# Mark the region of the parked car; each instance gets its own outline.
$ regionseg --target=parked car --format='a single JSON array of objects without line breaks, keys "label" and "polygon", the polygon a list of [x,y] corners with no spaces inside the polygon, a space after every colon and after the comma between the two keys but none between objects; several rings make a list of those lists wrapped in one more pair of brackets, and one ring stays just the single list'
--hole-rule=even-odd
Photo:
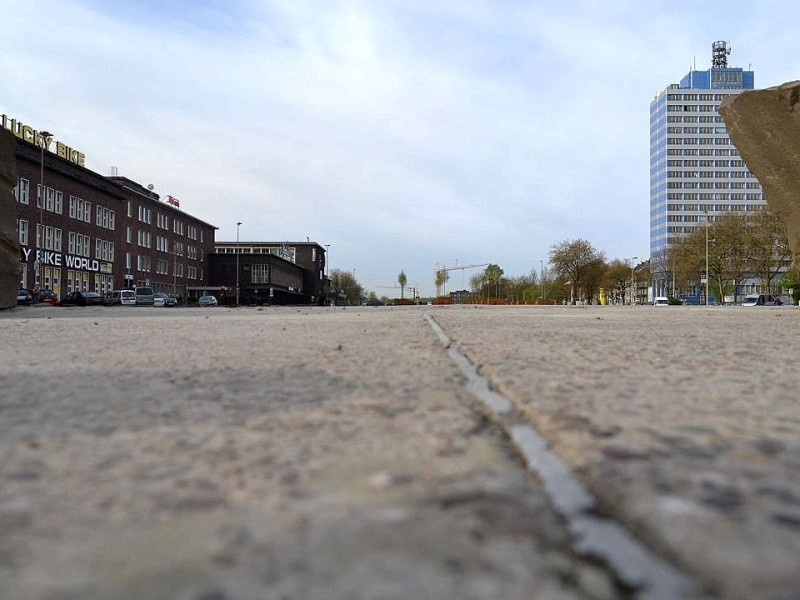
[{"label": "parked car", "polygon": [[769,294],[753,294],[745,296],[742,306],[770,306],[781,305],[782,303],[779,299]]},{"label": "parked car", "polygon": [[89,291],[77,291],[69,293],[64,299],[59,302],[59,306],[83,306],[104,305],[104,297],[98,293]]},{"label": "parked car", "polygon": [[198,300],[198,306],[217,306],[218,304],[216,297],[208,295],[210,296],[201,296]]},{"label": "parked car", "polygon": [[24,289],[19,289],[17,295],[17,305],[31,305],[33,301],[33,296],[28,290]]},{"label": "parked car", "polygon": [[654,302],[654,306],[669,306],[669,299],[666,297],[656,297]]},{"label": "parked car", "polygon": [[110,306],[117,305],[136,305],[136,300],[135,291],[128,289],[122,289],[118,290],[113,290],[105,295],[105,304]]},{"label": "parked car", "polygon": [[153,305],[159,307],[165,306],[166,302],[166,294],[159,292],[155,292],[153,295],[154,300]]},{"label": "parked car", "polygon": [[177,306],[178,303],[176,298],[175,297],[170,295],[166,295],[165,298],[165,303],[164,305],[168,307],[172,307]]},{"label": "parked car", "polygon": [[39,294],[39,303],[48,304],[55,306],[59,305],[59,299],[57,294],[51,290],[47,289],[42,289]]},{"label": "parked car", "polygon": [[152,306],[155,302],[153,289],[150,287],[137,287],[134,289],[135,293],[136,305],[148,305]]}]

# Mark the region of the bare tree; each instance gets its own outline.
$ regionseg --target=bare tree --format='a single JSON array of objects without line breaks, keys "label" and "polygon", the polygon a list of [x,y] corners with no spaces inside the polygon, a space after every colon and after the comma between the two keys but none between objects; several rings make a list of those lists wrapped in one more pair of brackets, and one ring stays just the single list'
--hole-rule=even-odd
[{"label": "bare tree", "polygon": [[630,281],[631,269],[626,263],[619,259],[614,259],[608,266],[605,271],[603,278],[605,286],[610,296],[620,300],[623,305],[626,301],[626,292],[629,287]]},{"label": "bare tree", "polygon": [[789,264],[792,257],[784,224],[769,209],[765,208],[750,218],[748,230],[749,234],[749,264],[751,272],[765,283],[768,291],[772,291],[772,283],[781,270]]}]

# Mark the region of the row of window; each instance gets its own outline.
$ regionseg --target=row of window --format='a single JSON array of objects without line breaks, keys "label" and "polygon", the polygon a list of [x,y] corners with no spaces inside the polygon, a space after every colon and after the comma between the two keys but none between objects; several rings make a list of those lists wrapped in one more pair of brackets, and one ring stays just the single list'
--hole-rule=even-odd
[{"label": "row of window", "polygon": [[710,94],[706,93],[702,94],[690,93],[686,94],[670,93],[667,98],[670,101],[721,101],[727,96],[724,94]]},{"label": "row of window", "polygon": [[[194,280],[198,280],[198,274],[201,279],[204,272],[193,265],[186,265],[173,261],[173,273],[175,277],[184,277],[184,268],[185,270],[187,279]],[[147,255],[136,255],[136,267],[138,271],[146,273],[151,272],[152,264],[152,258]],[[169,267],[170,261],[162,259],[156,259],[155,273],[162,275],[170,275]],[[132,257],[130,253],[126,253],[126,268],[130,270]]]},{"label": "row of window", "polygon": [[[179,219],[173,218],[172,223],[172,232],[179,235],[185,235],[190,239],[195,240],[199,239],[202,244],[203,240],[203,230],[195,225],[187,225]],[[143,223],[150,225],[152,224],[152,209],[143,205],[139,205],[137,209],[138,211],[138,220]],[[157,212],[156,217],[156,226],[161,229],[165,230],[169,230],[169,216],[163,213]],[[127,208],[128,217],[132,219],[133,210],[133,206],[132,202],[128,201]]]},{"label": "row of window", "polygon": [[711,104],[707,105],[687,104],[679,105],[677,104],[667,105],[667,112],[717,112],[718,108],[718,105]]},{"label": "row of window", "polygon": [[[701,193],[693,192],[688,192],[684,193],[678,192],[667,193],[667,200],[712,201],[745,200],[747,194],[739,192],[732,193],[724,192],[721,193],[717,192],[711,193],[705,192]],[[702,206],[713,206],[711,205],[699,205]]]},{"label": "row of window", "polygon": [[731,140],[727,137],[716,137],[712,138],[706,137],[690,137],[686,138],[674,137],[667,137],[667,145],[731,145]]},{"label": "row of window", "polygon": [[745,167],[743,160],[717,160],[703,159],[699,160],[695,159],[688,160],[674,159],[667,160],[667,166],[674,167],[678,167],[682,166],[689,167]]},{"label": "row of window", "polygon": [[727,134],[727,127],[685,127],[671,126],[667,128],[667,133],[672,134],[676,133],[697,134]]},{"label": "row of window", "polygon": [[668,123],[724,123],[724,119],[718,115],[714,116],[710,115],[670,115],[666,117]]},{"label": "row of window", "polygon": [[756,178],[753,174],[748,171],[667,171],[667,177],[674,178],[707,178],[724,179],[729,178],[733,179]]},{"label": "row of window", "polygon": [[[37,188],[37,207],[50,212],[61,215],[63,214],[63,193],[59,190],[39,184]],[[75,196],[69,196],[69,217],[87,223],[91,223],[91,203]],[[96,209],[96,215],[95,224],[110,230],[115,230],[115,211],[98,205]],[[30,204],[30,182],[24,178],[20,178],[14,190],[15,199],[22,204]],[[44,196],[44,203],[41,202]]]},{"label": "row of window", "polygon": [[[35,247],[56,252],[62,252],[62,229],[55,227],[37,224],[36,239]],[[68,232],[67,254],[91,258],[92,237],[75,232]],[[115,244],[111,241],[95,238],[94,243],[95,249],[94,258],[110,262],[114,261]],[[20,218],[17,222],[18,238],[20,245],[29,247],[29,222]]]},{"label": "row of window", "polygon": [[667,181],[667,189],[761,189],[759,182],[712,182],[676,181]]},{"label": "row of window", "polygon": [[684,211],[707,212],[705,211],[726,212],[730,211],[749,212],[763,210],[763,205],[735,204],[668,204],[667,209],[674,212]]},{"label": "row of window", "polygon": [[667,156],[739,156],[739,151],[735,148],[726,149],[724,148],[717,148],[713,149],[709,148],[702,148],[698,149],[692,148],[675,149],[671,148],[667,150]]}]

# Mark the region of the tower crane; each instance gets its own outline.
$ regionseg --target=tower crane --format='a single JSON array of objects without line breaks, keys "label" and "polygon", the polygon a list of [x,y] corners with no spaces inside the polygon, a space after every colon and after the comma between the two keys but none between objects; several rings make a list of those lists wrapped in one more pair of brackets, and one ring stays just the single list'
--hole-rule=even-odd
[{"label": "tower crane", "polygon": [[490,263],[471,264],[439,267],[438,262],[435,271],[435,277],[436,293],[437,297],[443,295],[444,290],[447,277],[446,274],[450,271],[459,270],[463,270],[488,266]]}]

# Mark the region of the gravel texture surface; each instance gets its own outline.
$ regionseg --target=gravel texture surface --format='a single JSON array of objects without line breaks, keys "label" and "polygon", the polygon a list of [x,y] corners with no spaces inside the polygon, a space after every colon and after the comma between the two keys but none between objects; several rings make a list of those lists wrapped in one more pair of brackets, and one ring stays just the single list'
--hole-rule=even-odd
[{"label": "gravel texture surface", "polygon": [[429,313],[498,390],[514,401],[557,452],[578,473],[599,500],[603,511],[624,523],[641,538],[724,598],[781,600],[800,597],[800,405],[796,396],[800,385],[800,311],[795,307],[755,308],[733,307],[454,307]]},{"label": "gravel texture surface", "polygon": [[538,483],[526,472],[502,430],[481,412],[419,309],[249,309],[62,308],[34,307],[0,313],[0,598],[12,600],[124,599],[151,600],[494,598],[612,599],[626,596],[603,566],[573,556],[563,522],[552,512]]}]

